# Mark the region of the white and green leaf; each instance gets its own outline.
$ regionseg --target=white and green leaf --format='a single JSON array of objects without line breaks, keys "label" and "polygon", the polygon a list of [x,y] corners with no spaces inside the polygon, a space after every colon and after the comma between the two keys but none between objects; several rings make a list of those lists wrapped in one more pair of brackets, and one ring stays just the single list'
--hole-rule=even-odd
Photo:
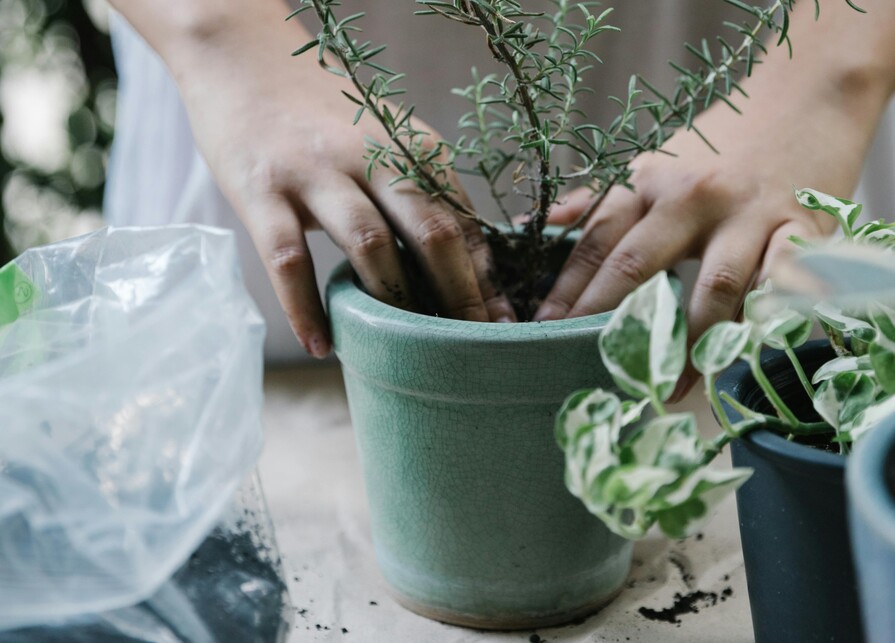
[{"label": "white and green leaf", "polygon": [[661,272],[626,297],[602,332],[599,346],[604,363],[615,381],[623,391],[638,398],[654,398],[664,401],[670,397],[686,363],[686,326],[682,306],[671,285],[666,273]]},{"label": "white and green leaf", "polygon": [[685,466],[694,467],[703,454],[696,429],[695,417],[690,413],[683,413],[656,417],[634,430],[624,441],[619,452],[621,463],[625,465],[651,466],[656,465],[667,467],[678,466],[679,461],[686,462]]},{"label": "white and green leaf", "polygon": [[872,378],[865,373],[849,372],[842,372],[822,382],[818,388],[813,399],[813,406],[822,419],[839,432],[840,428],[852,422],[874,402],[879,393],[879,388]]},{"label": "white and green leaf", "polygon": [[[572,442],[576,440],[581,432],[595,426],[606,426],[610,432],[612,441],[617,441],[619,431],[623,425],[623,404],[615,394],[599,389],[577,391],[568,397],[557,415],[555,435],[559,446],[564,449]],[[628,414],[632,413],[628,407]]]},{"label": "white and green leaf", "polygon": [[729,366],[748,349],[752,325],[748,323],[740,323],[729,321],[724,321],[716,324],[703,334],[694,345],[691,351],[691,360],[695,369],[704,375],[711,375],[719,373]]},{"label": "white and green leaf", "polygon": [[796,190],[796,197],[799,203],[808,210],[822,211],[836,218],[847,237],[853,237],[853,228],[859,217],[862,210],[862,205],[846,200],[840,199],[813,189],[804,189]]},{"label": "white and green leaf", "polygon": [[672,538],[680,539],[693,535],[703,526],[717,505],[749,479],[753,470],[746,468],[734,468],[730,470],[717,470],[709,468],[703,468],[696,471],[683,480],[679,487],[662,498],[665,508],[655,508],[656,518],[663,533]]},{"label": "white and green leaf", "polygon": [[829,302],[821,302],[814,306],[813,312],[816,317],[831,327],[841,332],[848,334],[852,334],[856,332],[873,332],[873,328],[871,324],[866,321],[846,312]]},{"label": "white and green leaf", "polygon": [[839,435],[846,439],[856,442],[882,422],[895,414],[895,397],[888,397],[867,408],[846,425],[841,427]]},{"label": "white and green leaf", "polygon": [[832,359],[821,366],[814,374],[812,378],[812,383],[817,384],[830,379],[841,373],[852,372],[869,374],[873,373],[873,366],[871,362],[870,356],[845,356]]}]

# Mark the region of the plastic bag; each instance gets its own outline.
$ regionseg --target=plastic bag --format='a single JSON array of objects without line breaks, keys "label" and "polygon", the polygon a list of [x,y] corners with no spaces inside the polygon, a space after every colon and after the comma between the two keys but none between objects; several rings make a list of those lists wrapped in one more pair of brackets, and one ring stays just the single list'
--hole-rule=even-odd
[{"label": "plastic bag", "polygon": [[277,547],[259,481],[255,474],[242,486],[224,517],[194,553],[154,595],[137,605],[48,625],[21,629],[0,634],[2,643],[117,643],[137,641],[141,643],[267,643],[285,641],[293,616]]},{"label": "plastic bag", "polygon": [[0,271],[0,630],[81,618],[134,605],[156,593],[199,546],[220,519],[239,484],[252,469],[261,449],[262,362],[263,322],[242,283],[232,232],[197,226],[110,229],[29,251]]}]

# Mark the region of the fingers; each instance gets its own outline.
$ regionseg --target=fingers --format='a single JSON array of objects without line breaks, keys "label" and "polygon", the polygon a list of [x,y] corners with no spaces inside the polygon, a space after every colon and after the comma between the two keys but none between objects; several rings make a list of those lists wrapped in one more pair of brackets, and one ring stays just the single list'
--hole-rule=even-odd
[{"label": "fingers", "polygon": [[[419,260],[428,282],[432,287],[447,316],[457,319],[488,322],[491,318],[479,285],[480,279],[474,262],[467,245],[467,231],[448,207],[413,188],[400,184],[390,187],[381,183],[391,177],[380,172],[379,179],[374,175],[375,198],[380,209],[385,212],[396,232]],[[476,250],[479,261],[484,257],[480,248]],[[483,275],[481,280],[487,280],[487,275]]]},{"label": "fingers", "polygon": [[245,211],[245,224],[266,269],[280,303],[296,336],[310,354],[318,358],[324,358],[332,349],[325,315],[317,287],[312,259],[297,214],[285,196],[268,193],[247,204]]},{"label": "fingers", "polygon": [[459,223],[464,230],[466,245],[472,261],[478,284],[479,290],[484,301],[489,320],[493,322],[504,323],[517,321],[515,312],[507,297],[498,291],[493,282],[492,276],[495,272],[492,254],[485,235],[480,226],[474,221],[464,218],[459,218]]},{"label": "fingers", "polygon": [[822,232],[813,225],[800,220],[790,220],[779,227],[773,232],[768,243],[757,282],[762,283],[770,276],[772,269],[799,249],[790,239],[789,236],[796,236],[808,240],[823,236]]},{"label": "fingers", "polygon": [[326,185],[308,191],[302,197],[303,206],[315,214],[315,218],[331,238],[343,251],[369,294],[378,299],[393,306],[406,309],[412,308],[412,296],[402,265],[396,240],[386,220],[357,184],[344,174],[327,180]]},{"label": "fingers", "polygon": [[[576,245],[562,269],[556,282],[534,317],[535,322],[565,318],[574,309],[591,282],[600,271],[613,249],[643,215],[645,208],[641,200],[628,189],[615,189],[609,193],[603,205],[592,217],[584,229],[582,238]],[[570,195],[569,208],[575,208],[581,199],[573,196],[583,192],[579,190]]]},{"label": "fingers", "polygon": [[663,224],[659,215],[654,214],[640,221],[618,244],[605,259],[597,272],[569,313],[569,318],[593,314],[613,309],[630,293],[659,271],[670,267],[688,255],[692,244],[692,232],[680,224]]},{"label": "fingers", "polygon": [[[746,294],[754,281],[754,277],[765,248],[767,232],[757,226],[739,225],[720,229],[712,239],[704,251],[699,273],[695,282],[688,309],[688,345],[691,345],[715,323],[735,318],[739,312]],[[698,380],[700,376],[689,362],[670,400],[674,402],[680,401]],[[746,216],[746,221],[753,220]]]},{"label": "fingers", "polygon": [[699,273],[695,282],[688,310],[689,336],[692,343],[715,323],[736,318],[747,292],[752,285],[767,244],[767,229],[742,224],[719,229],[704,251]]}]

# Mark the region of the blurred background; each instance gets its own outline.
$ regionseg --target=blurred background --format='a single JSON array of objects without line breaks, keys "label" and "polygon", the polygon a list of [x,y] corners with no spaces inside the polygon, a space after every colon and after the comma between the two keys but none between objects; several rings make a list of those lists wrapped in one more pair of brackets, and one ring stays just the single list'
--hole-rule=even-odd
[{"label": "blurred background", "polygon": [[104,0],[0,0],[0,266],[25,249],[99,228],[106,167],[114,126],[117,81],[108,31],[108,8]]}]

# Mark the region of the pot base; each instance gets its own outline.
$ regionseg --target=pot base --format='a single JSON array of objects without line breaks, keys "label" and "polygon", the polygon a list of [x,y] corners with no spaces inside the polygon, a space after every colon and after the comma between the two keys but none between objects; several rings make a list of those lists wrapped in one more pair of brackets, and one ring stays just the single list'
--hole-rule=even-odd
[{"label": "pot base", "polygon": [[623,588],[619,588],[606,596],[575,609],[535,616],[523,616],[511,614],[485,617],[445,609],[425,604],[405,596],[394,589],[389,587],[388,592],[401,606],[423,617],[452,625],[481,630],[499,630],[503,631],[528,630],[563,625],[592,616],[610,603],[621,593]]}]

